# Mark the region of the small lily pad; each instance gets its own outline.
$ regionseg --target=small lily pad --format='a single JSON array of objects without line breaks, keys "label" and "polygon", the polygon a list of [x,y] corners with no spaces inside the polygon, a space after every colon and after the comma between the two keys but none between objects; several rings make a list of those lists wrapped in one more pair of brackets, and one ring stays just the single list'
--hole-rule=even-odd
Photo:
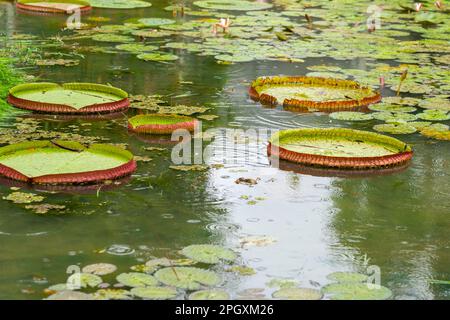
[{"label": "small lily pad", "polygon": [[322,292],[329,295],[332,300],[384,300],[389,299],[392,295],[391,290],[385,287],[372,284],[353,282],[346,282],[342,283],[336,283],[330,284],[322,288]]},{"label": "small lily pad", "polygon": [[222,261],[234,261],[237,257],[235,253],[231,250],[220,246],[207,244],[205,245],[193,245],[186,247],[181,250],[182,254],[193,260],[204,263],[213,264],[218,263]]},{"label": "small lily pad", "polygon": [[226,270],[228,272],[234,272],[240,274],[238,275],[246,276],[250,276],[256,274],[256,272],[253,268],[245,266],[233,266]]},{"label": "small lily pad", "polygon": [[349,121],[367,121],[372,119],[373,118],[371,114],[361,112],[343,111],[341,112],[334,112],[330,114],[329,113],[329,117],[336,120]]},{"label": "small lily pad", "polygon": [[98,300],[127,300],[131,299],[130,295],[132,294],[128,291],[123,289],[100,289],[93,294],[95,299]]},{"label": "small lily pad", "polygon": [[74,273],[76,274],[72,274],[68,279],[67,281],[68,285],[69,283],[74,286],[78,286],[82,288],[94,288],[96,287],[103,282],[101,277],[97,275],[92,274],[88,273]]},{"label": "small lily pad", "polygon": [[175,298],[177,295],[177,290],[173,288],[169,287],[160,287],[150,286],[146,287],[141,287],[133,288],[130,293],[137,297],[144,299],[159,300],[165,300]]},{"label": "small lily pad", "polygon": [[131,273],[123,273],[117,276],[116,279],[118,282],[128,287],[137,287],[152,286],[156,286],[158,285],[158,281],[153,276],[143,273],[133,272],[129,272]]},{"label": "small lily pad", "polygon": [[150,27],[155,27],[163,25],[173,24],[177,22],[176,21],[172,19],[160,18],[143,18],[138,20],[138,21],[145,26]]},{"label": "small lily pad", "polygon": [[417,119],[417,116],[413,114],[406,113],[400,112],[376,112],[372,114],[374,119],[380,120],[383,121],[413,121]]},{"label": "small lily pad", "polygon": [[97,263],[95,264],[88,265],[82,268],[83,273],[89,273],[101,276],[113,273],[118,269],[115,265],[107,263]]},{"label": "small lily pad", "polygon": [[138,55],[137,58],[146,61],[165,62],[174,61],[178,60],[178,56],[172,54],[164,53],[160,53],[154,52],[156,53],[143,53]]},{"label": "small lily pad", "polygon": [[202,290],[194,292],[189,295],[189,300],[229,300],[230,296],[226,291],[217,289],[212,289],[210,290]]},{"label": "small lily pad", "polygon": [[420,113],[417,115],[419,119],[430,121],[443,121],[450,120],[450,113],[440,110],[426,110],[422,113]]},{"label": "small lily pad", "polygon": [[399,113],[397,112],[404,113],[408,113],[413,112],[417,110],[415,107],[409,106],[403,106],[395,104],[385,104],[381,103],[379,104],[369,105],[368,108],[373,111],[386,112],[392,112]]},{"label": "small lily pad", "polygon": [[158,280],[167,285],[190,290],[196,290],[200,289],[202,285],[209,286],[213,286],[219,284],[221,280],[219,276],[214,272],[198,268],[190,267],[169,267],[158,270],[155,274],[155,276]]},{"label": "small lily pad", "polygon": [[373,128],[375,131],[388,133],[393,134],[411,134],[416,132],[417,130],[415,127],[407,124],[394,123],[390,123],[388,124],[383,124],[375,125]]},{"label": "small lily pad", "polygon": [[272,297],[276,299],[289,300],[318,300],[322,299],[323,295],[320,291],[316,289],[306,288],[283,288],[277,291],[275,291],[272,295]]},{"label": "small lily pad", "polygon": [[126,9],[141,8],[150,7],[152,4],[149,2],[138,0],[89,0],[89,4],[90,3],[92,7],[99,8],[120,9]]},{"label": "small lily pad", "polygon": [[367,281],[368,277],[367,275],[358,273],[350,272],[336,272],[329,274],[327,277],[328,279],[337,282],[363,282]]},{"label": "small lily pad", "polygon": [[46,300],[94,300],[94,298],[92,295],[81,292],[68,290],[66,291],[60,291],[46,298]]}]

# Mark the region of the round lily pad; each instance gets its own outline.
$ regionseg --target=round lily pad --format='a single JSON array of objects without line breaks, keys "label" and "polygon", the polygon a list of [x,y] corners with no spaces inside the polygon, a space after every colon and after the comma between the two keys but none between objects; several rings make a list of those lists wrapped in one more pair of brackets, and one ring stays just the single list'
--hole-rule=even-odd
[{"label": "round lily pad", "polygon": [[96,300],[127,300],[131,299],[130,295],[132,294],[128,291],[123,289],[101,289],[96,291],[93,295]]},{"label": "round lily pad", "polygon": [[410,147],[404,143],[394,138],[370,132],[340,128],[314,128],[310,129],[296,129],[282,130],[274,134],[269,141],[268,152],[269,156],[275,156],[281,159],[297,163],[330,168],[351,169],[379,168],[403,164],[409,161],[412,156],[412,151]]},{"label": "round lily pad", "polygon": [[388,97],[383,97],[382,102],[383,100],[383,103],[400,105],[405,106],[416,106],[420,101],[419,99],[410,97],[390,96]]},{"label": "round lily pad", "polygon": [[101,276],[113,273],[118,269],[115,265],[107,263],[97,263],[95,264],[88,265],[84,267],[83,267],[82,271],[85,273],[89,273]]},{"label": "round lily pad", "polygon": [[327,277],[328,279],[337,282],[363,282],[367,281],[368,277],[367,275],[353,272],[336,272],[329,274]]},{"label": "round lily pad", "polygon": [[190,290],[196,290],[201,289],[202,285],[207,286],[213,286],[219,284],[221,281],[220,277],[214,272],[198,268],[190,267],[169,267],[158,270],[155,274],[155,276],[158,280],[167,285],[185,289]]},{"label": "round lily pad", "polygon": [[276,299],[289,300],[318,300],[322,299],[323,295],[319,290],[308,288],[283,288],[274,292],[271,296]]},{"label": "round lily pad", "polygon": [[241,54],[237,55],[220,54],[215,56],[215,59],[221,61],[233,63],[238,62],[249,62],[254,60],[253,56]]},{"label": "round lily pad", "polygon": [[155,27],[163,25],[173,24],[177,22],[176,21],[172,19],[162,18],[143,18],[138,20],[139,22],[140,23],[147,27]]},{"label": "round lily pad", "polygon": [[432,109],[446,111],[450,111],[450,101],[448,98],[440,97],[432,97],[434,98],[429,98],[424,100],[419,103],[419,107],[426,109]]},{"label": "round lily pad", "polygon": [[448,111],[436,110],[425,110],[424,112],[420,113],[417,115],[419,119],[430,121],[443,121],[450,120],[450,113],[446,112]]},{"label": "round lily pad", "polygon": [[138,0],[89,0],[89,4],[90,3],[92,7],[100,8],[121,9],[125,9],[142,8],[149,7],[152,5],[150,2]]},{"label": "round lily pad", "polygon": [[191,245],[182,249],[182,254],[193,260],[200,262],[211,264],[218,263],[222,261],[227,261],[232,262],[237,258],[236,254],[232,250],[219,246],[206,244],[208,245]]},{"label": "round lily pad", "polygon": [[152,51],[160,49],[156,46],[143,44],[141,43],[124,43],[126,44],[121,44],[116,46],[115,48],[121,50],[127,51],[133,53],[139,53]]},{"label": "round lily pad", "polygon": [[341,283],[336,283],[330,284],[322,288],[322,292],[330,296],[332,300],[384,300],[389,299],[392,295],[391,290],[383,286],[379,286],[371,284],[354,282],[343,282]]},{"label": "round lily pad", "polygon": [[262,2],[249,1],[241,0],[219,0],[221,1],[213,0],[206,0],[204,1],[195,1],[194,4],[195,5],[202,8],[209,9],[219,10],[242,11],[263,10],[271,8],[273,4]]},{"label": "round lily pad", "polygon": [[450,130],[449,126],[442,124],[437,123],[439,124],[433,124],[429,126],[423,128],[420,132],[423,136],[440,140],[450,141]]},{"label": "round lily pad", "polygon": [[94,298],[92,295],[81,292],[68,290],[66,291],[60,291],[47,297],[46,300],[94,300]]},{"label": "round lily pad", "polygon": [[172,54],[155,52],[156,53],[144,53],[137,55],[137,58],[146,61],[165,62],[174,61],[178,60],[178,56]]},{"label": "round lily pad", "polygon": [[194,131],[196,126],[198,126],[198,121],[193,118],[185,116],[174,115],[154,114],[148,114],[146,115],[140,115],[133,117],[128,120],[128,127],[130,131],[138,132],[142,133],[159,134],[170,134],[174,131],[180,129],[184,129],[190,131],[190,132]]},{"label": "round lily pad", "polygon": [[286,109],[296,111],[325,111],[329,112],[351,110],[381,101],[381,95],[370,88],[362,86],[354,81],[338,79],[315,77],[293,76],[274,76],[272,77],[260,77],[253,82],[249,90],[250,97],[254,100],[259,101],[263,104],[282,104]]},{"label": "round lily pad", "polygon": [[60,85],[53,83],[30,83],[18,85],[10,89],[7,101],[12,105],[19,108],[44,113],[69,114],[88,114],[109,113],[125,111],[129,106],[128,95],[125,91],[111,86],[87,83],[68,83]]},{"label": "round lily pad", "polygon": [[202,290],[194,292],[189,295],[189,300],[228,300],[230,299],[230,295],[226,291],[218,289],[213,289],[209,290]]},{"label": "round lily pad", "polygon": [[75,286],[79,286],[82,288],[92,288],[96,287],[103,282],[101,277],[98,276],[93,274],[87,273],[77,273],[73,274],[68,278],[67,283],[71,283],[70,284]]},{"label": "round lily pad", "polygon": [[122,35],[107,33],[101,33],[93,36],[92,35],[92,40],[102,42],[113,42],[122,43],[133,42],[134,38],[130,36]]},{"label": "round lily pad", "polygon": [[133,288],[130,293],[137,297],[144,299],[159,300],[165,300],[175,298],[177,295],[177,290],[173,288],[169,287],[162,287],[150,286],[146,287],[141,287]]},{"label": "round lily pad", "polygon": [[409,106],[403,106],[395,104],[388,104],[381,103],[377,104],[374,104],[369,106],[368,108],[373,111],[385,112],[406,113],[415,112],[417,109],[415,107]]},{"label": "round lily pad", "polygon": [[416,132],[417,130],[415,127],[407,124],[399,123],[390,123],[386,124],[382,124],[376,125],[373,128],[375,131],[393,134],[411,134]]},{"label": "round lily pad", "polygon": [[133,272],[129,272],[131,273],[123,273],[117,276],[116,279],[118,282],[128,287],[137,287],[152,286],[156,286],[158,285],[158,281],[153,276],[143,273]]},{"label": "round lily pad", "polygon": [[329,117],[336,120],[349,121],[367,121],[373,119],[371,114],[360,112],[344,111],[340,111],[342,112],[334,112],[330,114],[329,113]]},{"label": "round lily pad", "polygon": [[67,184],[92,183],[120,178],[131,174],[136,168],[136,164],[131,153],[118,147],[101,144],[96,144],[86,147],[77,142],[59,141],[35,141],[15,144],[0,148],[0,175],[13,179],[33,184]]},{"label": "round lily pad", "polygon": [[92,8],[89,2],[85,1],[77,0],[18,0],[16,3],[16,7],[20,10],[25,11],[36,12],[40,12],[49,14],[53,13],[57,14],[60,13],[69,14],[73,14],[77,9],[82,14],[91,11]]},{"label": "round lily pad", "polygon": [[372,114],[374,119],[375,119],[383,121],[413,121],[417,119],[417,115],[413,114],[398,112],[394,113],[388,112],[376,112]]}]

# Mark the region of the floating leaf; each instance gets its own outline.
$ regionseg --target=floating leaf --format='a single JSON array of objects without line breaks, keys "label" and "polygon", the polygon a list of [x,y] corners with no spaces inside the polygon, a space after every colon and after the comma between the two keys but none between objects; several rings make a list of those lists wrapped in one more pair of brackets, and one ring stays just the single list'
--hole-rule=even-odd
[{"label": "floating leaf", "polygon": [[67,207],[63,205],[43,204],[37,204],[35,205],[29,205],[25,206],[26,209],[31,210],[36,214],[37,214],[41,215],[46,214],[50,211],[55,210],[59,212],[62,210],[63,210]]},{"label": "floating leaf", "polygon": [[100,8],[121,9],[126,9],[141,8],[150,7],[152,4],[149,2],[138,0],[89,0],[89,4],[90,3],[92,7]]},{"label": "floating leaf", "polygon": [[165,62],[178,60],[178,56],[172,54],[164,53],[158,53],[154,52],[156,53],[144,53],[137,55],[137,58],[143,60],[148,61]]},{"label": "floating leaf", "polygon": [[392,291],[385,287],[372,284],[353,282],[345,282],[343,283],[336,283],[330,284],[322,288],[322,292],[326,294],[330,295],[332,300],[384,300],[389,299],[392,295]]},{"label": "floating leaf", "polygon": [[150,27],[155,27],[163,25],[167,25],[176,23],[176,21],[172,19],[160,18],[143,18],[138,20],[138,21],[145,26]]},{"label": "floating leaf", "polygon": [[298,282],[296,280],[292,279],[279,279],[275,278],[277,279],[272,279],[268,282],[266,284],[268,287],[273,288],[295,288],[298,286]]},{"label": "floating leaf", "polygon": [[219,284],[221,281],[220,277],[215,273],[211,271],[201,269],[192,267],[170,267],[158,270],[155,274],[155,276],[158,280],[167,285],[190,290],[198,290],[202,285],[209,286],[213,286]]},{"label": "floating leaf", "polygon": [[388,112],[376,112],[372,114],[374,119],[380,120],[383,121],[413,121],[417,119],[417,116],[413,114],[398,112],[394,113]]},{"label": "floating leaf", "polygon": [[37,194],[29,193],[18,192],[14,192],[5,197],[3,197],[3,199],[14,202],[14,203],[19,204],[26,204],[36,202],[42,202],[45,198],[46,197],[35,195]]},{"label": "floating leaf", "polygon": [[209,167],[205,165],[178,165],[176,166],[170,166],[169,168],[174,170],[183,171],[205,171],[209,169]]},{"label": "floating leaf", "polygon": [[350,272],[336,272],[329,274],[327,277],[328,279],[337,282],[363,282],[367,281],[368,277],[367,275],[358,273]]},{"label": "floating leaf", "polygon": [[204,244],[206,245],[191,245],[182,249],[181,252],[184,255],[193,260],[204,263],[214,264],[218,263],[222,261],[234,261],[237,257],[235,253],[229,249],[214,245]]},{"label": "floating leaf", "polygon": [[443,121],[450,120],[450,113],[440,110],[426,110],[422,113],[420,113],[416,116],[419,118],[423,120],[432,121]]},{"label": "floating leaf", "polygon": [[92,37],[92,40],[102,42],[115,42],[120,43],[133,42],[134,40],[133,38],[129,36],[113,34],[104,33],[100,33],[95,35]]},{"label": "floating leaf", "polygon": [[130,295],[132,294],[128,291],[123,289],[101,289],[96,291],[93,295],[96,300],[126,300],[131,299]]},{"label": "floating leaf", "polygon": [[256,274],[256,272],[253,268],[245,266],[233,266],[225,270],[228,272],[233,272],[243,276],[250,276]]},{"label": "floating leaf", "polygon": [[153,276],[143,273],[133,272],[129,272],[131,273],[123,273],[117,276],[116,279],[118,282],[128,287],[135,287],[154,286],[158,285],[158,281]]},{"label": "floating leaf", "polygon": [[407,106],[403,106],[395,104],[388,104],[381,103],[377,104],[371,105],[368,108],[373,111],[385,112],[402,113],[408,113],[413,112],[417,110],[415,107]]},{"label": "floating leaf", "polygon": [[415,127],[407,124],[396,123],[392,123],[390,124],[383,124],[375,125],[373,128],[375,131],[388,133],[393,134],[411,134],[416,132],[417,130]]},{"label": "floating leaf", "polygon": [[260,247],[269,245],[274,243],[278,241],[274,238],[269,236],[250,236],[248,237],[244,237],[238,240],[242,246],[255,246]]},{"label": "floating leaf", "polygon": [[323,295],[319,290],[308,288],[284,288],[277,291],[272,294],[272,297],[276,299],[289,300],[318,300],[322,299]]},{"label": "floating leaf", "polygon": [[78,285],[82,288],[92,288],[96,287],[103,282],[101,277],[97,275],[92,274],[88,273],[74,273],[68,278],[67,283],[73,284],[74,286],[78,286]]},{"label": "floating leaf", "polygon": [[89,273],[101,276],[113,273],[117,270],[117,266],[107,263],[98,263],[89,265],[83,267],[82,271],[85,273]]},{"label": "floating leaf", "polygon": [[167,287],[161,287],[150,286],[146,287],[142,287],[134,288],[130,291],[133,295],[143,299],[160,300],[165,300],[175,298],[177,295],[177,290],[173,288]]},{"label": "floating leaf", "polygon": [[195,5],[202,8],[209,9],[222,10],[241,11],[262,10],[271,8],[272,4],[261,2],[250,1],[240,0],[219,0],[221,1],[213,0],[205,0],[203,1],[195,1],[194,4]]},{"label": "floating leaf", "polygon": [[202,290],[194,292],[190,294],[188,299],[191,300],[229,300],[230,296],[226,291],[217,289],[213,289],[209,290]]},{"label": "floating leaf", "polygon": [[92,295],[80,292],[74,291],[60,291],[46,298],[46,300],[94,300],[94,298]]},{"label": "floating leaf", "polygon": [[334,112],[330,114],[329,113],[329,117],[336,120],[349,121],[367,121],[372,119],[372,115],[367,113],[357,112],[345,111],[341,111],[343,112]]},{"label": "floating leaf", "polygon": [[121,44],[116,46],[116,49],[122,50],[134,53],[148,52],[151,51],[158,50],[158,47],[156,46],[143,44],[141,43],[127,43],[125,44]]}]

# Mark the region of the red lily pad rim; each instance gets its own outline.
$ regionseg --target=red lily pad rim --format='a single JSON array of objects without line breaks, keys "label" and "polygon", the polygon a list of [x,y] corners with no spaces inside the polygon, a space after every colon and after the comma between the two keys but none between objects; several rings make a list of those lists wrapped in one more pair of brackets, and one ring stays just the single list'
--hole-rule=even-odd
[{"label": "red lily pad rim", "polygon": [[74,13],[75,9],[68,10],[61,9],[52,7],[32,5],[32,3],[65,3],[69,4],[80,5],[76,9],[79,9],[81,14],[86,13],[92,10],[92,8],[89,2],[78,0],[17,0],[16,7],[22,11],[26,11],[43,13],[56,14],[70,14]]},{"label": "red lily pad rim", "polygon": [[[144,115],[138,115],[129,119],[128,122],[128,127],[130,131],[139,133],[156,134],[170,134],[174,131],[180,129],[184,129],[193,132],[200,122],[197,119],[185,116],[178,115],[164,114],[148,114]],[[168,124],[160,124],[150,121],[154,118],[169,118],[172,120],[177,120],[177,122]],[[135,126],[132,124],[133,120],[136,120],[140,118],[147,118],[149,123],[141,125]]]},{"label": "red lily pad rim", "polygon": [[[356,81],[340,79],[318,77],[296,76],[268,76],[257,78],[252,84],[249,89],[249,94],[250,98],[263,104],[270,105],[276,105],[281,103],[285,109],[295,111],[310,111],[308,110],[327,112],[354,110],[381,101],[381,94],[368,87],[362,86]],[[286,99],[283,101],[277,101],[276,97],[266,94],[259,94],[258,89],[259,87],[270,84],[277,85],[289,84],[322,86],[332,88],[334,87],[354,89],[366,92],[368,95],[361,99],[343,100],[316,101],[296,99]]]},{"label": "red lily pad rim", "polygon": [[[320,167],[346,169],[356,169],[383,168],[405,164],[412,158],[413,152],[410,146],[400,140],[387,136],[371,132],[341,128],[302,128],[300,129],[294,129],[282,130],[276,133],[270,138],[267,150],[269,156],[288,161],[301,164]],[[348,157],[330,156],[302,153],[289,150],[283,147],[280,143],[280,139],[287,136],[310,136],[315,137],[322,136],[357,139],[361,141],[369,141],[373,143],[377,143],[389,145],[399,150],[399,152],[391,155],[362,157]]]},{"label": "red lily pad rim", "polygon": [[[29,83],[17,85],[9,90],[9,94],[7,98],[8,103],[18,108],[39,113],[58,114],[69,114],[74,115],[115,113],[125,111],[129,108],[130,103],[126,92],[118,88],[106,85],[87,83],[67,83],[60,85],[55,83],[43,82],[41,83]],[[20,98],[16,95],[22,91],[35,90],[42,90],[55,88],[59,87],[64,89],[81,90],[88,90],[112,94],[118,97],[117,101],[105,103],[89,105],[79,109],[74,108],[69,105],[61,104],[49,103],[34,101]]]},{"label": "red lily pad rim", "polygon": [[66,185],[75,184],[92,184],[107,180],[114,180],[128,176],[136,170],[137,166],[132,154],[128,151],[115,146],[103,144],[93,144],[86,148],[81,144],[77,142],[63,141],[33,141],[31,142],[24,142],[10,145],[0,148],[0,156],[9,154],[24,150],[34,150],[46,148],[60,148],[68,150],[74,146],[78,147],[83,150],[89,149],[92,152],[108,152],[108,154],[114,154],[125,159],[124,164],[110,169],[71,173],[45,175],[34,177],[29,177],[18,171],[6,165],[0,164],[0,175],[10,179],[31,184],[48,184],[57,185],[62,184]]}]

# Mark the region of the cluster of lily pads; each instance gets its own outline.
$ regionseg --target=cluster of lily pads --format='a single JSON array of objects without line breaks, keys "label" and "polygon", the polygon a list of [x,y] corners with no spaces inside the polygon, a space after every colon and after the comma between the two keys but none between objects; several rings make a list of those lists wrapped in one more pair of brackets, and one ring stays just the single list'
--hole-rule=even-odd
[{"label": "cluster of lily pads", "polygon": [[[256,273],[252,268],[235,264],[238,257],[234,251],[217,245],[191,245],[184,248],[179,252],[185,257],[176,259],[162,258],[154,258],[143,264],[131,266],[129,272],[117,273],[118,267],[109,263],[97,263],[84,266],[81,271],[70,275],[65,283],[52,285],[43,291],[47,300],[117,300],[140,299],[163,300],[172,299],[209,300],[227,300],[233,296],[221,286],[224,280],[223,275],[219,272],[211,270],[212,265],[216,271],[218,266],[222,267],[222,271],[235,273],[241,276],[251,276]],[[369,299],[379,300],[392,298],[392,293],[388,288],[378,285],[368,283],[367,275],[351,272],[336,272],[327,276],[331,283],[319,289],[311,287],[302,287],[293,279],[273,278],[267,284],[267,288],[273,288],[271,297],[275,299],[292,300],[319,300],[323,298],[364,300]],[[254,299],[267,298],[264,294],[265,288],[249,288],[237,294],[237,298],[248,299]]]}]

